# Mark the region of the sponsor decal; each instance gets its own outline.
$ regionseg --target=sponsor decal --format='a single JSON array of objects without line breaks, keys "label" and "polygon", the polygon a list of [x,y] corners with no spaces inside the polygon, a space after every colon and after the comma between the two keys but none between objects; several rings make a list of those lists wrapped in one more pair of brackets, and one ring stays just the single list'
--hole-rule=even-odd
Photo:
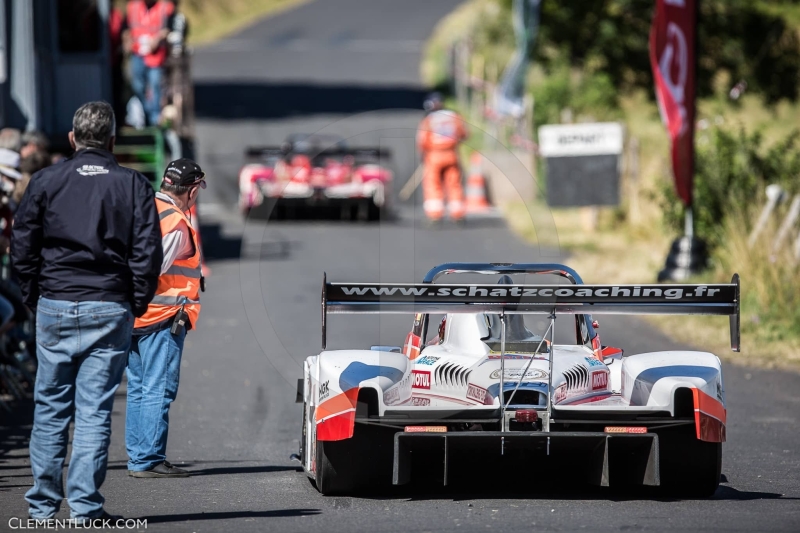
[{"label": "sponsor decal", "polygon": [[411,405],[414,406],[429,406],[431,402],[432,401],[428,398],[418,397],[412,397],[411,401]]},{"label": "sponsor decal", "polygon": [[[546,371],[538,369],[528,369],[524,376],[523,380],[545,380],[549,377]],[[505,379],[515,380],[519,380],[522,374],[523,369],[519,368],[514,369],[505,369],[504,375]],[[490,374],[490,379],[499,379],[501,370],[497,369]]]},{"label": "sponsor decal", "polygon": [[599,360],[595,358],[591,357],[585,357],[585,361],[587,362],[589,367],[605,367],[605,364]]},{"label": "sponsor decal", "polygon": [[430,389],[430,385],[431,381],[430,376],[431,375],[430,371],[412,370],[412,388],[423,389]]},{"label": "sponsor decal", "polygon": [[557,387],[555,391],[554,398],[555,403],[559,403],[563,401],[567,398],[567,387],[566,383],[565,383]]},{"label": "sponsor decal", "polygon": [[420,365],[428,365],[428,366],[432,365],[441,358],[433,356],[424,356],[419,359],[419,360],[415,362]]},{"label": "sponsor decal", "polygon": [[594,371],[591,376],[592,390],[595,391],[602,390],[606,390],[608,385],[608,373],[604,371]]},{"label": "sponsor decal", "polygon": [[325,399],[330,395],[329,384],[329,380],[324,382],[320,383],[319,388],[319,401],[321,401]]},{"label": "sponsor decal", "polygon": [[466,397],[471,400],[481,403],[484,403],[486,398],[486,389],[473,384],[469,384],[467,390]]},{"label": "sponsor decal", "polygon": [[[506,353],[503,359],[508,360],[528,360],[532,359],[541,360],[547,360],[548,354],[544,352],[533,354],[518,353],[510,354]],[[499,352],[491,352],[488,356],[480,362],[479,366],[492,361],[500,360]]]},{"label": "sponsor decal", "polygon": [[388,405],[393,405],[397,403],[400,399],[400,395],[399,388],[395,387],[386,391],[384,394],[384,403]]},{"label": "sponsor decal", "polygon": [[732,303],[735,299],[735,287],[730,284],[706,285],[614,285],[583,285],[572,287],[553,285],[514,285],[503,287],[492,285],[446,285],[362,284],[336,284],[328,284],[328,298],[332,301],[361,301],[392,296],[392,301],[441,302],[451,301],[469,303],[512,303],[516,302],[549,303],[556,301],[563,303],[655,303],[682,300],[693,303]]},{"label": "sponsor decal", "polygon": [[[536,354],[532,352],[517,352],[512,354],[508,353],[504,354],[504,359],[509,360],[525,360],[529,359],[534,358]],[[500,360],[500,352],[495,351],[491,351],[487,359],[494,360]]]},{"label": "sponsor decal", "polygon": [[102,166],[94,165],[84,165],[77,169],[76,169],[78,173],[84,176],[93,176],[97,175],[108,174],[109,170]]},{"label": "sponsor decal", "polygon": [[621,125],[617,123],[585,123],[587,124],[549,125],[539,127],[539,151],[543,157],[555,157],[601,155],[605,154],[614,155],[622,153],[624,134]]}]

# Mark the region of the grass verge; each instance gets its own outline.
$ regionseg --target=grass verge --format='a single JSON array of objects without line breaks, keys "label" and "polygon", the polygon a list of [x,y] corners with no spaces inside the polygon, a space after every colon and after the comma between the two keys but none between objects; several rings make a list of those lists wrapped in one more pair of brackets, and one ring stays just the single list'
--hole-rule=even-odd
[{"label": "grass verge", "polygon": [[193,45],[206,44],[222,38],[268,15],[273,15],[305,2],[306,0],[184,0],[181,4],[181,10],[186,14],[190,27],[189,40]]}]

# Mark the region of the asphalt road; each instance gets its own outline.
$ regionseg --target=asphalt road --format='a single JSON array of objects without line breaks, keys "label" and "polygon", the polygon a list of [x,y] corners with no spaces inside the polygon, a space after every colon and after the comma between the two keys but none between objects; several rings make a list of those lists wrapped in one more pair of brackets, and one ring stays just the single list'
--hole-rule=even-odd
[{"label": "asphalt road", "polygon": [[[554,261],[559,251],[528,246],[511,234],[499,220],[472,221],[466,229],[427,230],[419,224],[419,204],[401,206],[399,219],[366,226],[333,222],[267,223],[241,220],[235,211],[235,177],[245,145],[278,143],[288,133],[324,130],[354,138],[357,143],[377,142],[391,148],[400,185],[416,166],[412,139],[424,90],[417,79],[421,47],[437,20],[456,5],[455,1],[326,0],[307,4],[255,25],[224,42],[196,51],[199,156],[212,178],[201,213],[212,274],[199,329],[189,335],[181,371],[181,388],[171,413],[169,459],[194,471],[192,479],[135,480],[126,476],[124,441],[124,389],[119,392],[113,426],[110,470],[103,489],[109,512],[149,519],[148,531],[491,531],[800,531],[799,375],[725,365],[725,381],[729,408],[728,443],[724,446],[723,483],[712,500],[660,500],[641,495],[619,495],[605,491],[548,493],[548,479],[531,479],[534,495],[502,494],[486,485],[480,490],[402,492],[366,497],[321,497],[288,456],[298,449],[301,409],[293,400],[303,358],[320,350],[319,290],[323,271],[334,281],[417,281],[432,265],[449,261]],[[28,430],[21,412],[14,425],[4,421],[0,437],[0,523],[27,513],[23,495],[31,483],[25,445]],[[333,317],[329,325],[329,346],[336,348],[400,343],[409,319]],[[603,318],[601,332],[605,344],[624,347],[627,354],[678,347],[674,341],[633,318]],[[719,318],[719,335],[727,335],[727,323]]]}]

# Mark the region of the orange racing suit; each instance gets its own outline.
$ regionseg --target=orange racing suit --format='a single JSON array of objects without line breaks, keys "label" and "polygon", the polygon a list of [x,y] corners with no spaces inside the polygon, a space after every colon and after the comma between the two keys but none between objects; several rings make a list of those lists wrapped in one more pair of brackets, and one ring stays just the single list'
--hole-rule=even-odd
[{"label": "orange racing suit", "polygon": [[417,140],[418,147],[423,157],[423,208],[428,220],[439,221],[444,216],[444,196],[446,191],[448,213],[453,220],[461,220],[465,215],[464,194],[457,150],[458,146],[468,135],[463,119],[454,111],[446,110],[439,110],[431,113],[423,119],[418,129]]}]

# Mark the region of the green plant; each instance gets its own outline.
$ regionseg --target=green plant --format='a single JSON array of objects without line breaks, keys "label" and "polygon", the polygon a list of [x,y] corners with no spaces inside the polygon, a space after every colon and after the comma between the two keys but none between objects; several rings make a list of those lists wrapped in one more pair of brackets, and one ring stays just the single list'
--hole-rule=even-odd
[{"label": "green plant", "polygon": [[[733,212],[741,213],[742,231],[748,231],[747,222],[762,205],[766,185],[774,183],[781,185],[786,191],[795,192],[798,188],[797,177],[800,172],[800,133],[794,132],[769,148],[763,147],[763,138],[760,132],[747,133],[742,127],[735,133],[717,126],[709,130],[698,132],[694,189],[694,217],[696,234],[707,240],[713,249],[721,243],[727,231],[725,223],[729,214]],[[682,231],[684,222],[684,210],[674,191],[673,182],[664,180],[662,184],[662,204],[666,226],[677,232]]]},{"label": "green plant", "polygon": [[611,120],[619,118],[617,94],[610,77],[604,73],[587,74],[572,70],[566,63],[556,64],[541,80],[532,82],[531,92],[534,98],[534,121],[537,126],[547,124],[560,122],[560,113],[565,108],[570,108],[576,117],[589,116],[595,120]]},{"label": "green plant", "polygon": [[800,285],[800,270],[793,261],[788,250],[773,255],[771,248],[771,239],[759,240],[752,249],[747,242],[747,232],[742,230],[754,220],[754,216],[739,209],[732,209],[723,227],[725,245],[718,248],[714,254],[717,266],[717,280],[728,282],[731,272],[738,272],[742,280],[742,294],[741,311],[743,336],[748,337],[756,349],[758,344],[778,342],[797,342],[800,337],[800,293],[794,289]]}]

